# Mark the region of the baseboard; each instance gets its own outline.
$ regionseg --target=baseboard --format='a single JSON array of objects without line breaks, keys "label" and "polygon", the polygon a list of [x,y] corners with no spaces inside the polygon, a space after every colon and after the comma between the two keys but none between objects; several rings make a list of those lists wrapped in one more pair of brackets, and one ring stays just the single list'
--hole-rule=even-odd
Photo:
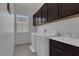
[{"label": "baseboard", "polygon": [[16,46],[20,45],[24,45],[27,44],[31,45],[31,42],[28,43],[16,44]]}]

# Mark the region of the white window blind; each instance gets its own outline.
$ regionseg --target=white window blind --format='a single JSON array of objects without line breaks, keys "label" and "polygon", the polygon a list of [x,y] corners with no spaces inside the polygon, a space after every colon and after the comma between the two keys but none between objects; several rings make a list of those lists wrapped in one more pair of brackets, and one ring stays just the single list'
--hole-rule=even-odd
[{"label": "white window blind", "polygon": [[15,32],[28,32],[28,16],[18,15],[16,15],[16,29],[17,31]]}]

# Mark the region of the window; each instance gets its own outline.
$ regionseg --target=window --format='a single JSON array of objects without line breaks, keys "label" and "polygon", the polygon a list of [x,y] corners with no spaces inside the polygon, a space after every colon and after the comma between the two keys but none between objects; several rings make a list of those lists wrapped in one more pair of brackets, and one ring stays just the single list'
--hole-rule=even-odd
[{"label": "window", "polygon": [[16,32],[28,32],[28,16],[18,15],[16,15]]}]

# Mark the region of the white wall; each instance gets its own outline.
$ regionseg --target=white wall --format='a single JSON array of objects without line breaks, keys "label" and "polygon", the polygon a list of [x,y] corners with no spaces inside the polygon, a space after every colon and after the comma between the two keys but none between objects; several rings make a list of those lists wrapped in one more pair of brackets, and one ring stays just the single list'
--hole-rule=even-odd
[{"label": "white wall", "polygon": [[[28,11],[28,9],[21,6],[16,6],[15,4],[15,14],[20,14],[21,15],[28,16],[29,21],[27,22],[29,22],[28,25],[28,32],[26,33],[16,33],[16,41],[15,39],[16,43],[17,44],[22,44],[31,42],[31,36],[32,24],[32,14],[26,11],[27,9]],[[29,9],[29,11],[30,11],[30,10]]]},{"label": "white wall", "polygon": [[56,31],[59,33],[60,33],[60,35],[66,36],[68,32],[69,33],[72,34],[72,37],[77,38],[79,38],[79,16],[77,17],[75,17],[64,20],[52,23],[50,23],[40,26],[37,27],[37,32],[42,33],[40,32],[44,32],[44,29],[47,29],[47,32],[51,32]]},{"label": "white wall", "polygon": [[13,54],[14,46],[15,41],[14,38],[14,15],[12,13],[11,15],[7,12],[7,8],[6,4],[4,4],[0,3],[0,56],[9,56]]},{"label": "white wall", "polygon": [[30,33],[23,33],[19,32],[21,33],[16,33],[16,45],[21,44],[27,43],[31,41],[29,39],[28,41],[29,35],[26,35]]},{"label": "white wall", "polygon": [[[26,33],[26,37],[23,36],[25,33],[24,34],[22,33],[21,35],[22,35],[22,37],[24,37],[25,39],[23,40],[24,41],[24,43],[26,42],[27,43],[28,40],[28,43],[31,42],[31,33],[35,31],[33,30],[33,15],[43,5],[43,3],[25,3],[25,4],[24,3],[15,3],[15,14],[25,15],[25,16],[28,16],[28,19],[29,19],[29,26],[28,27],[29,27],[29,32]],[[22,39],[20,39],[21,37],[20,37],[20,34],[16,33],[16,38],[19,38],[19,39],[16,39],[16,44],[18,44],[19,43],[20,44],[22,40]],[[27,39],[25,40],[25,39]],[[22,34],[23,34],[23,35]],[[22,43],[23,43],[23,42]]]}]

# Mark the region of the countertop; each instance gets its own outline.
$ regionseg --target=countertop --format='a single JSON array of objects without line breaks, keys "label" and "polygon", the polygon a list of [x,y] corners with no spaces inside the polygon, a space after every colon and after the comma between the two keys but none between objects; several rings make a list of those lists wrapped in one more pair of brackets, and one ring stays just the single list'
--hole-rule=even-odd
[{"label": "countertop", "polygon": [[68,44],[79,47],[79,39],[68,37],[50,37],[50,39],[55,40],[61,42]]},{"label": "countertop", "polygon": [[68,44],[79,47],[79,39],[70,37],[58,36],[52,35],[52,33],[50,34],[44,34],[46,33],[42,34],[44,33],[40,34],[36,33],[38,34],[35,34],[35,35],[43,37],[47,37],[45,38],[55,40],[57,41]]}]

